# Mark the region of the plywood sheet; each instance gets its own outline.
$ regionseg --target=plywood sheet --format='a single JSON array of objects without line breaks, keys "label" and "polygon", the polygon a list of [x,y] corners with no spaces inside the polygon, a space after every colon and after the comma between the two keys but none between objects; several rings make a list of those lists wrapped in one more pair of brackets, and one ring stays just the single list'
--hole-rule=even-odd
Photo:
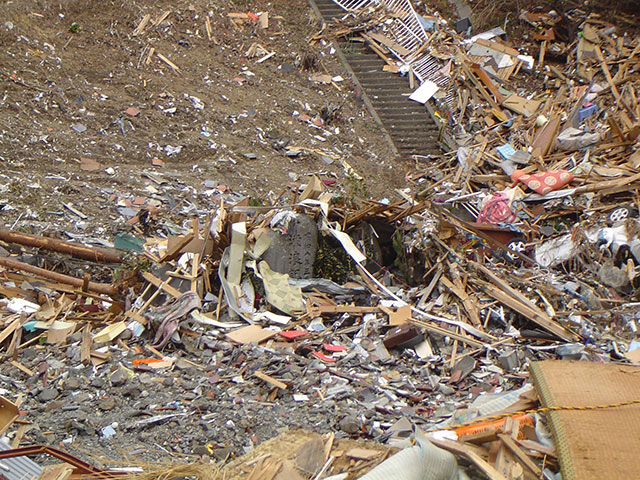
[{"label": "plywood sheet", "polygon": [[243,327],[227,334],[227,337],[233,341],[242,344],[259,343],[268,339],[277,334],[272,330],[267,330],[257,325],[248,325],[250,326]]}]

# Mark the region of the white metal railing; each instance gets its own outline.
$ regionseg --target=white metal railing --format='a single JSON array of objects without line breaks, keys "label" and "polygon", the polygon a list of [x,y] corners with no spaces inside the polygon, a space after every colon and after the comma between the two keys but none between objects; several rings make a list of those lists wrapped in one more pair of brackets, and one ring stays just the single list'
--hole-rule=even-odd
[{"label": "white metal railing", "polygon": [[365,7],[369,5],[378,5],[374,0],[333,0],[336,4],[345,10],[349,11],[350,10],[357,10]]},{"label": "white metal railing", "polygon": [[419,52],[420,47],[427,41],[428,37],[418,15],[409,0],[332,0],[338,5],[346,10],[357,10],[371,6],[377,7],[382,6],[394,14],[391,23],[384,23],[380,26],[387,36],[403,48],[397,49],[389,47],[390,51],[402,62],[409,67],[421,84],[427,80],[437,84],[447,92],[446,99],[447,103],[452,100],[450,89],[451,83],[450,78],[440,73],[444,65],[440,60],[434,57],[427,52]]}]

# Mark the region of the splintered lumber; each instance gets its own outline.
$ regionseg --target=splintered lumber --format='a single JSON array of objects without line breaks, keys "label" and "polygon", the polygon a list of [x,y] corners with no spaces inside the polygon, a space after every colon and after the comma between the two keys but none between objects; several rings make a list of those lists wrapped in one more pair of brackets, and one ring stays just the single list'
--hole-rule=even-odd
[{"label": "splintered lumber", "polygon": [[18,418],[19,414],[19,406],[13,403],[4,397],[0,396],[0,434],[4,433],[14,422]]},{"label": "splintered lumber", "polygon": [[518,440],[517,443],[520,446],[528,450],[547,456],[551,457],[555,459],[557,456],[556,451],[552,448],[547,447],[535,441],[523,439],[524,440]]},{"label": "splintered lumber", "polygon": [[163,291],[175,299],[181,295],[181,292],[175,288],[169,285],[168,284],[149,272],[143,272],[143,278],[150,283],[159,289]]},{"label": "splintered lumber", "polygon": [[0,240],[11,243],[16,243],[22,245],[54,251],[71,255],[75,257],[98,262],[115,263],[122,263],[122,256],[116,252],[108,252],[84,246],[72,244],[61,240],[16,232],[10,230],[5,228],[0,228]]},{"label": "splintered lumber", "polygon": [[284,383],[272,377],[261,372],[255,372],[254,375],[264,381],[278,388],[283,389],[283,390],[288,388],[288,386]]},{"label": "splintered lumber", "polygon": [[[56,465],[50,465],[43,467],[43,471],[40,476],[38,480],[66,480],[72,477],[74,468],[68,464],[64,463]],[[49,475],[46,474],[47,471]]]},{"label": "splintered lumber", "polygon": [[491,480],[507,480],[506,477],[487,462],[472,448],[466,444],[449,440],[445,440],[430,438],[430,441],[436,446],[456,454],[465,456],[473,463]]},{"label": "splintered lumber", "polygon": [[516,311],[530,320],[553,334],[566,341],[571,342],[579,341],[580,337],[557,323],[549,316],[526,297],[503,281],[486,267],[473,261],[471,264],[486,275],[490,280],[492,284],[499,288],[487,288],[486,293],[502,303]]},{"label": "splintered lumber", "polygon": [[13,360],[9,362],[17,368],[30,377],[36,375],[36,372],[35,372],[22,364],[23,363],[21,363],[17,361]]},{"label": "splintered lumber", "polygon": [[478,348],[483,348],[485,344],[468,336],[457,333],[437,326],[431,323],[413,318],[409,318],[409,323],[419,326],[425,329],[429,332],[435,333],[444,336],[448,336],[468,345]]},{"label": "splintered lumber", "polygon": [[445,286],[457,296],[463,303],[464,308],[468,314],[474,326],[478,327],[482,325],[481,324],[478,313],[477,307],[475,306],[473,301],[463,288],[461,284],[454,285],[449,279],[443,276],[441,280]]},{"label": "splintered lumber", "polygon": [[207,36],[209,41],[211,41],[212,37],[212,29],[210,20],[208,16],[206,16],[205,19],[205,24]]},{"label": "splintered lumber", "polygon": [[38,479],[39,480],[67,480],[71,476],[73,472],[73,468],[71,465],[64,463],[60,464],[54,465],[48,465],[44,467]]},{"label": "splintered lumber", "polygon": [[542,470],[529,457],[515,442],[509,435],[503,434],[497,434],[498,437],[504,444],[514,455],[520,463],[526,467],[535,475],[539,478],[542,474]]},{"label": "splintered lumber", "polygon": [[81,354],[81,363],[89,362],[91,357],[92,338],[91,337],[90,326],[91,325],[87,324],[84,329],[82,333]]},{"label": "splintered lumber", "polygon": [[626,103],[620,94],[612,78],[606,61],[599,47],[596,45],[595,50],[597,56],[600,61],[601,68],[610,87],[616,102],[620,107],[626,110],[635,118],[635,115],[628,105]]},{"label": "splintered lumber", "polygon": [[153,22],[154,26],[158,26],[160,24],[168,17],[171,12],[171,10],[168,10],[164,12],[154,21]]},{"label": "splintered lumber", "polygon": [[17,318],[0,332],[0,343],[4,341],[6,339],[20,326],[21,320],[20,318]]},{"label": "splintered lumber", "polygon": [[92,292],[110,296],[114,296],[118,294],[117,288],[110,284],[106,284],[93,282],[85,282],[85,280],[62,274],[24,263],[9,257],[0,257],[0,265],[7,268],[26,272],[64,284],[71,285],[80,289],[86,284],[86,290]]},{"label": "splintered lumber", "polygon": [[150,14],[146,14],[135,29],[132,34],[133,36],[137,36],[141,34],[151,19],[151,15]]},{"label": "splintered lumber", "polygon": [[537,157],[545,157],[551,150],[559,128],[561,123],[561,115],[556,115],[550,119],[545,126],[538,130],[534,138],[532,146],[532,156]]},{"label": "splintered lumber", "polygon": [[173,260],[179,256],[184,248],[195,238],[195,232],[191,232],[182,237],[171,249],[167,249],[166,253],[163,256],[159,261],[161,263],[167,262]]},{"label": "splintered lumber", "polygon": [[176,73],[180,73],[180,68],[174,63],[164,55],[160,53],[156,53],[156,54],[159,58],[173,69]]},{"label": "splintered lumber", "polygon": [[318,316],[325,314],[333,314],[342,313],[355,314],[376,313],[381,311],[380,307],[355,306],[353,305],[323,305],[319,306],[310,306],[309,309],[312,314]]}]

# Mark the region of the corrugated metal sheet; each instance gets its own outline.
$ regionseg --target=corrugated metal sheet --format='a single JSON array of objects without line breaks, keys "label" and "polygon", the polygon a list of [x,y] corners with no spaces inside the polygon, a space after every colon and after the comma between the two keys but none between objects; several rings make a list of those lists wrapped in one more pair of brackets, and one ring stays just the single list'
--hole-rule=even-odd
[{"label": "corrugated metal sheet", "polygon": [[[42,468],[36,463],[25,456],[18,457],[0,460],[0,475],[7,478],[7,480],[33,480],[37,478],[42,471]],[[11,447],[4,437],[0,439],[0,451],[9,450]]]}]

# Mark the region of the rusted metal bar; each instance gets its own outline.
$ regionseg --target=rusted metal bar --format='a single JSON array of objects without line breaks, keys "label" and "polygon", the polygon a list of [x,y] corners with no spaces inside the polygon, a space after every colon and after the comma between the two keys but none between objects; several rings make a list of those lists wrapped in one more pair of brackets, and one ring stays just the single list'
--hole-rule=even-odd
[{"label": "rusted metal bar", "polygon": [[[24,263],[9,257],[0,257],[0,265],[14,270],[23,271],[29,273],[61,283],[74,286],[79,289],[83,288],[84,280],[67,275],[54,272],[38,267]],[[90,292],[112,296],[119,294],[117,288],[110,284],[92,282],[88,282],[85,289]]]},{"label": "rusted metal bar", "polygon": [[61,240],[16,232],[10,230],[5,228],[0,228],[0,240],[7,242],[54,251],[71,255],[75,257],[98,262],[115,263],[122,263],[122,257],[119,253],[100,250],[89,247],[72,244]]}]

